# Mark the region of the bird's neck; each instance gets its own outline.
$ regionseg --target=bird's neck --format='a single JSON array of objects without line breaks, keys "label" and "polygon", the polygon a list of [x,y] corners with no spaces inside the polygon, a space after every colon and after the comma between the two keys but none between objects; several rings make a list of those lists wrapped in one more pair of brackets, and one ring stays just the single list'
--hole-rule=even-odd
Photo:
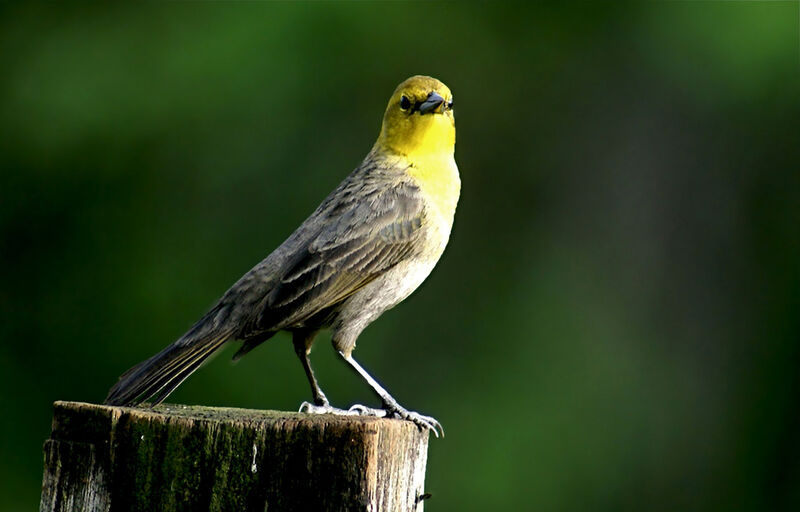
[{"label": "bird's neck", "polygon": [[455,130],[452,118],[442,115],[435,115],[424,119],[427,125],[417,125],[415,129],[404,131],[404,125],[385,123],[373,150],[381,154],[393,154],[405,164],[410,164],[406,172],[417,183],[436,212],[442,219],[451,222],[460,193],[460,179],[457,166],[454,159]]}]

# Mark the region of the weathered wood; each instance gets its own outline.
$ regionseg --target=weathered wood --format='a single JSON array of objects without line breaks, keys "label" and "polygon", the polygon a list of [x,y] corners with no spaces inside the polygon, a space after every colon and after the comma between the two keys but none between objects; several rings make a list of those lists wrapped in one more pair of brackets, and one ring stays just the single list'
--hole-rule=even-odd
[{"label": "weathered wood", "polygon": [[72,402],[56,402],[51,438],[44,443],[45,463],[40,511],[114,511],[133,510],[164,511],[192,510],[281,511],[303,510],[326,511],[421,511],[429,434],[406,421],[354,416],[337,416],[221,408],[160,405],[153,408],[123,408]]}]

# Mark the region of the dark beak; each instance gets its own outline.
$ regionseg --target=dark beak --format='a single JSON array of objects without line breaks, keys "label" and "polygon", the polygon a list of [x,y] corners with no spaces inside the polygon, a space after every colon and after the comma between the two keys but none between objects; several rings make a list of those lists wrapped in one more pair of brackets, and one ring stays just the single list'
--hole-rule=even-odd
[{"label": "dark beak", "polygon": [[439,94],[435,92],[431,92],[425,101],[419,105],[419,112],[423,115],[434,111],[444,102],[444,98],[442,98]]}]

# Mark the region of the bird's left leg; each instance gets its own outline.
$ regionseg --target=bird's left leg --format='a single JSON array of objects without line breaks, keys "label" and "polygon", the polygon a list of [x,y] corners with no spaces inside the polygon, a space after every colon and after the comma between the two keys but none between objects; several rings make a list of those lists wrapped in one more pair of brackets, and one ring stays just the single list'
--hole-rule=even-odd
[{"label": "bird's left leg", "polygon": [[321,406],[329,405],[328,399],[320,388],[310,364],[309,354],[316,331],[301,330],[293,331],[293,344],[296,354],[300,360],[310,385],[313,397],[314,405]]},{"label": "bird's left leg", "polygon": [[350,411],[355,411],[361,414],[370,415],[395,417],[411,421],[421,427],[427,428],[433,432],[435,436],[444,435],[443,429],[440,423],[435,419],[404,408],[356,361],[350,354],[340,350],[339,353],[344,360],[366,381],[383,402],[384,409],[375,409],[359,405],[353,406]]}]

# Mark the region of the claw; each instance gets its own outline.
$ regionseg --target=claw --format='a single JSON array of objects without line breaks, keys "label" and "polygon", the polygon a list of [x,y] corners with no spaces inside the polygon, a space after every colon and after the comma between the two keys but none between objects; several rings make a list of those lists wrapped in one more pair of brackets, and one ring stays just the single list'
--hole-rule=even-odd
[{"label": "claw", "polygon": [[428,429],[438,438],[444,436],[443,426],[433,417],[423,415],[413,411],[409,411],[401,407],[397,406],[390,409],[390,414],[395,417],[413,422],[419,427]]}]

